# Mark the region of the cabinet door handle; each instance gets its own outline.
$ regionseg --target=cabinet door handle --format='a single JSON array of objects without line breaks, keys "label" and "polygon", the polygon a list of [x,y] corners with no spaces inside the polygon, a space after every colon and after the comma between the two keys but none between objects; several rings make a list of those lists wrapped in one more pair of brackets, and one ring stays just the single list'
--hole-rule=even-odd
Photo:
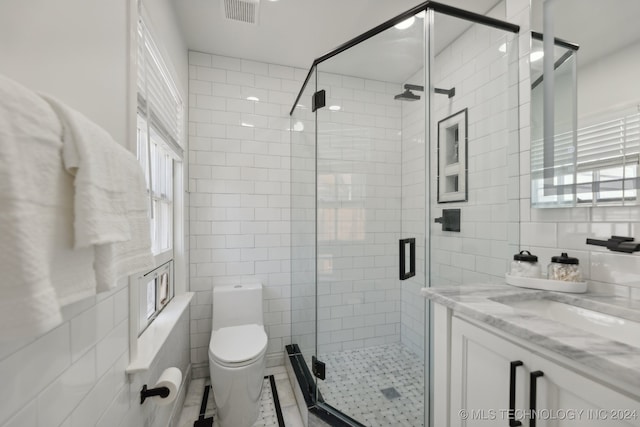
[{"label": "cabinet door handle", "polygon": [[539,371],[534,371],[530,373],[530,418],[529,427],[536,427],[535,411],[536,413],[536,404],[537,382],[537,378],[544,376],[544,372],[537,370]]},{"label": "cabinet door handle", "polygon": [[516,388],[516,368],[523,365],[523,361],[518,360],[510,362],[510,371],[509,394],[509,427],[516,427],[522,425],[521,421],[515,420],[515,410]]}]

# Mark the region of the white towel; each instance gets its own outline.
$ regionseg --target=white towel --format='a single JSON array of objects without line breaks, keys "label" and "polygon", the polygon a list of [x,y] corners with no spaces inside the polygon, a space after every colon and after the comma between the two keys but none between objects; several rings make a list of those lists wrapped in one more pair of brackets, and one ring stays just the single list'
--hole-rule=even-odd
[{"label": "white towel", "polygon": [[55,226],[56,201],[52,199],[53,188],[60,179],[60,174],[67,175],[61,167],[60,153],[61,147],[60,135],[62,130],[58,119],[45,102],[32,92],[0,75],[0,295],[0,341],[41,334],[58,325],[62,320],[56,294],[51,281],[47,250],[51,240],[50,226]]},{"label": "white towel", "polygon": [[75,247],[81,247],[130,240],[132,236],[127,216],[126,196],[131,185],[136,185],[129,178],[141,169],[132,154],[119,144],[102,128],[77,111],[57,100],[45,95],[44,98],[59,116],[64,128],[62,153],[65,168],[74,175],[75,198],[74,211]]},{"label": "white towel", "polygon": [[132,190],[128,195],[128,208],[127,212],[132,238],[127,241],[95,246],[95,261],[94,265],[98,292],[109,290],[117,286],[117,280],[138,272],[151,270],[155,264],[151,251],[150,230],[150,224],[148,214],[148,205],[146,196],[144,179],[142,175],[136,185],[132,183],[132,187],[143,189],[142,195]]},{"label": "white towel", "polygon": [[134,155],[112,139],[106,131],[77,111],[50,97],[44,96],[60,118],[64,126],[63,157],[65,168],[74,175],[74,214],[75,248],[95,245],[95,271],[98,292],[116,287],[118,278],[153,267],[154,263],[150,248],[150,227],[148,215],[149,201],[142,169]]}]

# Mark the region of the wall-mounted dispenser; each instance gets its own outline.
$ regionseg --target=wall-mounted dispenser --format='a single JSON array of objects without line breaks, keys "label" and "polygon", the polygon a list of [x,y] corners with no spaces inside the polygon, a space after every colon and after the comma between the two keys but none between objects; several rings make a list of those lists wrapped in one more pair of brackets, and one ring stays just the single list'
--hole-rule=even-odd
[{"label": "wall-mounted dispenser", "polygon": [[640,251],[640,242],[635,242],[633,237],[613,236],[607,240],[601,240],[586,238],[586,244],[606,247],[608,249],[612,251],[627,253],[631,253]]}]

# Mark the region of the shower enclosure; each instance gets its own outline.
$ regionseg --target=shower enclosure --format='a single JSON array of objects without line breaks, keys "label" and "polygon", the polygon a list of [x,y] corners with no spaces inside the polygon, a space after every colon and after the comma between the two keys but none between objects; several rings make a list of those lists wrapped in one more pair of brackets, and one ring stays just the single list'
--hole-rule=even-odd
[{"label": "shower enclosure", "polygon": [[[315,60],[291,112],[291,344],[287,349],[291,360],[297,360],[296,375],[313,413],[330,425],[403,426],[429,426],[430,382],[429,307],[420,293],[420,287],[503,281],[510,254],[517,252],[519,195],[518,96],[518,27],[507,22],[428,1],[392,19]],[[505,17],[505,2],[497,2],[488,15]]]}]

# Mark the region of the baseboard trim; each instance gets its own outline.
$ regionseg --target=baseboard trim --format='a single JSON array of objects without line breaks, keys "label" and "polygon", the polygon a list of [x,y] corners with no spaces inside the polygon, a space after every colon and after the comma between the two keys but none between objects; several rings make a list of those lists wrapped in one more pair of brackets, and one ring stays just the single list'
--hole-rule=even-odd
[{"label": "baseboard trim", "polygon": [[205,363],[196,363],[192,364],[192,379],[206,378],[210,375],[209,368],[209,363],[207,362]]},{"label": "baseboard trim", "polygon": [[266,354],[266,367],[269,368],[273,367],[282,366],[284,365],[284,357],[282,353],[274,353],[270,354]]}]

